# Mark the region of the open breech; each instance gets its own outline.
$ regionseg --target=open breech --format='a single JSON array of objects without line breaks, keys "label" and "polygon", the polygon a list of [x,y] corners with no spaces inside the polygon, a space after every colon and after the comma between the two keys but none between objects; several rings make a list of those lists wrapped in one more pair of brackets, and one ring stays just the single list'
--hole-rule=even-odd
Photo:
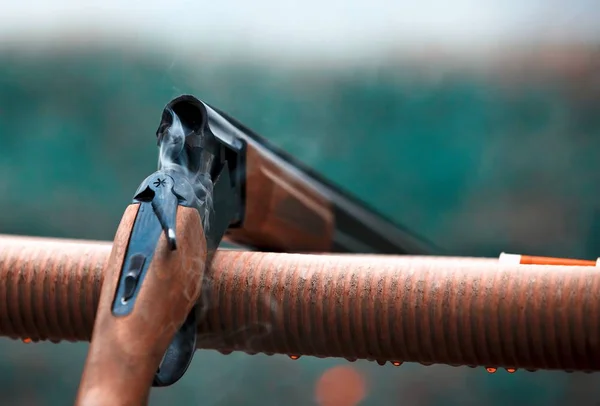
[{"label": "open breech", "polygon": [[128,404],[147,399],[150,386],[172,385],[184,375],[194,355],[201,314],[203,282],[211,279],[211,260],[224,235],[230,241],[259,250],[286,252],[349,252],[411,254],[431,253],[430,246],[367,208],[272,146],[238,122],[192,96],[181,96],[170,102],[164,109],[157,133],[159,152],[159,169],[141,183],[119,226],[107,265],[91,343],[78,394],[78,405],[97,402],[97,393],[112,392],[104,404]]}]

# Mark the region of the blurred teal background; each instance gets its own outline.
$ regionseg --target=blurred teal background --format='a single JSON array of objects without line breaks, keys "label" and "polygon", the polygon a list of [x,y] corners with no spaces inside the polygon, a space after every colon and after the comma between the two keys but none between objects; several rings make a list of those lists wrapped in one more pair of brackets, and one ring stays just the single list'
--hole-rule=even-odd
[{"label": "blurred teal background", "polygon": [[[600,206],[595,189],[599,181],[597,154],[600,144],[600,24],[598,5],[587,0],[539,2],[435,1],[425,7],[406,2],[357,1],[350,4],[261,0],[250,4],[234,0],[219,5],[153,1],[119,5],[115,1],[79,3],[63,0],[48,5],[41,1],[7,5],[0,17],[0,233],[111,240],[122,213],[141,180],[156,168],[155,134],[163,106],[173,97],[190,92],[227,112],[379,210],[457,255],[497,256],[501,251],[596,259],[600,254]],[[317,396],[318,381],[332,367],[351,367],[362,376],[368,391],[360,405],[583,405],[599,405],[598,378],[594,375],[547,372],[487,373],[482,369],[411,365],[381,367],[374,363],[273,356],[234,354],[228,356],[200,351],[184,380],[170,388],[153,391],[151,405],[257,406],[278,405],[351,406],[345,403]],[[0,341],[0,405],[66,405],[73,401],[88,346],[84,344],[25,344],[4,339]]]}]

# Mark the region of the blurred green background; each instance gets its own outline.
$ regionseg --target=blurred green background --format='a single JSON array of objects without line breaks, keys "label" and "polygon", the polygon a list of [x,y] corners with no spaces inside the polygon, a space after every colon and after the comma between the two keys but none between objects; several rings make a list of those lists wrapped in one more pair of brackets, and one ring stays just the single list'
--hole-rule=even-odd
[{"label": "blurred green background", "polygon": [[[548,2],[556,14],[517,13],[530,29],[527,35],[506,38],[507,30],[490,30],[487,43],[475,33],[467,42],[447,38],[455,25],[434,24],[401,37],[391,29],[373,34],[387,44],[374,55],[370,46],[337,52],[340,40],[329,47],[317,38],[324,21],[314,21],[317,33],[298,46],[297,20],[280,40],[292,45],[280,49],[251,31],[233,32],[242,39],[234,46],[222,30],[215,40],[206,30],[201,34],[162,15],[164,33],[176,30],[180,36],[167,42],[145,32],[114,34],[128,22],[152,20],[150,13],[111,20],[106,8],[97,14],[105,20],[105,30],[97,32],[85,23],[94,20],[71,2],[60,0],[62,7],[88,16],[66,30],[62,25],[72,15],[64,12],[63,21],[39,4],[32,13],[17,4],[4,15],[0,52],[0,233],[111,240],[121,215],[141,180],[156,168],[155,132],[163,106],[173,97],[189,92],[225,111],[381,211],[456,255],[497,256],[501,251],[596,259],[600,254],[600,207],[595,190],[599,178],[596,154],[600,145],[600,42],[576,31],[595,9],[592,2],[580,1],[571,19],[557,19],[570,8],[559,2]],[[411,365],[381,367],[374,363],[273,356],[234,354],[227,356],[201,350],[187,375],[174,387],[153,391],[151,405],[259,406],[276,405],[349,406],[353,404],[321,397],[317,389],[323,374],[343,365],[359,373],[368,390],[360,405],[597,405],[600,393],[596,375],[545,372],[487,373],[482,369]],[[65,405],[73,401],[87,349],[86,344],[25,344],[4,339],[0,340],[0,405]],[[498,6],[489,6],[489,11],[469,14],[472,22],[499,22],[502,15],[489,17]],[[193,31],[202,46],[178,40]],[[147,7],[157,12],[169,8],[151,0]],[[561,28],[562,36],[552,37],[547,26]],[[28,22],[42,26],[36,35],[30,34]],[[440,41],[432,44],[423,39],[429,31]],[[230,27],[240,26],[242,19],[233,19]],[[275,21],[266,10],[263,21]],[[182,6],[182,14],[195,14]]]}]

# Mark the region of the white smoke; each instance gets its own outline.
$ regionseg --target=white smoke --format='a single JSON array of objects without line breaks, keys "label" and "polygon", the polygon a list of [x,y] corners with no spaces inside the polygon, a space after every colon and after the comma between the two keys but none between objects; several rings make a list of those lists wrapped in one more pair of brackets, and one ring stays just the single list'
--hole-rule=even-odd
[{"label": "white smoke", "polygon": [[205,231],[209,230],[209,218],[213,203],[213,183],[209,174],[200,171],[196,173],[189,171],[188,158],[185,152],[185,142],[188,134],[179,117],[172,109],[168,110],[172,117],[172,123],[164,132],[160,143],[158,167],[167,173],[171,173],[182,175],[190,184],[194,190],[195,196],[203,196],[205,200],[201,202],[204,209],[201,215]]}]

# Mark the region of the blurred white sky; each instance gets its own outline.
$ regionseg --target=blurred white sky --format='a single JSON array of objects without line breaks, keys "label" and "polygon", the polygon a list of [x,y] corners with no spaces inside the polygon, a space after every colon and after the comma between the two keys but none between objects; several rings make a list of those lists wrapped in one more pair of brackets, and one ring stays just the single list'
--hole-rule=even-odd
[{"label": "blurred white sky", "polygon": [[78,39],[101,36],[107,39],[127,41],[134,38],[153,41],[161,40],[182,45],[193,43],[228,44],[258,52],[277,53],[285,52],[300,53],[349,53],[356,50],[402,47],[418,48],[423,45],[451,46],[455,49],[478,49],[515,43],[544,41],[559,42],[594,41],[600,39],[600,0],[320,0],[216,0],[210,1],[160,0],[49,0],[13,1],[3,0],[0,9],[0,43],[51,41],[75,33]]}]

